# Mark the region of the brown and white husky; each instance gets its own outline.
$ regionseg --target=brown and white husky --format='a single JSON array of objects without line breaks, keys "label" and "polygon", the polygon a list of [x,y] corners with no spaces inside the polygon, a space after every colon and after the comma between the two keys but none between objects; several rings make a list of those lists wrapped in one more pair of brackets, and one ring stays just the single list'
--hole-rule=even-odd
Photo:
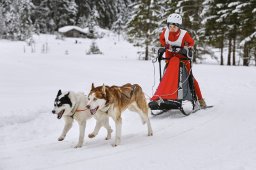
[{"label": "brown and white husky", "polygon": [[[148,116],[150,112],[150,110],[148,106],[143,92],[141,87],[137,84],[132,85],[128,83],[122,86],[111,86],[111,87],[103,85],[104,86],[94,87],[94,84],[92,84],[91,90],[88,96],[88,100],[87,108],[90,110],[91,114],[97,116],[95,117],[100,117],[104,115],[108,115],[114,120],[116,128],[115,141],[113,147],[119,145],[121,141],[121,134],[122,120],[121,113],[128,109],[137,112],[140,116],[142,120],[143,124],[147,123],[148,136],[152,136],[153,134],[150,121]],[[97,128],[95,130],[89,137],[94,137],[97,133]],[[97,127],[98,121],[95,126]],[[100,129],[100,124],[98,126]]]}]

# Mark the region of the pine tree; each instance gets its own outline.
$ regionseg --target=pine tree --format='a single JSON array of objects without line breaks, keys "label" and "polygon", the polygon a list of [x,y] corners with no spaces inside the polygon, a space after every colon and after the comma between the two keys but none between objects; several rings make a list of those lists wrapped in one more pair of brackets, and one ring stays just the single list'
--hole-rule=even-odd
[{"label": "pine tree", "polygon": [[76,22],[75,22],[76,24],[82,26],[80,27],[85,27],[85,23],[87,19],[88,15],[89,16],[92,9],[91,1],[85,0],[75,0],[75,1],[77,5],[77,9]]},{"label": "pine tree", "polygon": [[203,15],[203,19],[202,23],[204,28],[201,30],[201,34],[200,36],[206,45],[211,45],[214,47],[220,48],[221,52],[221,54],[220,59],[221,57],[220,65],[224,65],[224,59],[223,54],[225,42],[226,30],[225,19],[223,13],[226,9],[227,7],[225,3],[224,5],[222,0],[218,0],[210,1],[206,0],[203,4],[204,4]]},{"label": "pine tree", "polygon": [[5,26],[5,22],[3,14],[4,8],[3,9],[3,5],[1,2],[0,7],[0,38],[4,38],[3,35],[6,29]]},{"label": "pine tree", "polygon": [[50,10],[49,16],[51,17],[50,23],[48,23],[52,26],[52,30],[56,31],[58,28],[63,26],[70,25],[74,25],[75,23],[75,18],[77,11],[76,6],[77,8],[77,6],[74,0],[49,0],[48,3],[48,7]]},{"label": "pine tree", "polygon": [[30,1],[31,0],[24,0],[26,1],[21,1],[23,2],[19,4],[19,11],[21,11],[20,14],[20,33],[21,31],[20,39],[23,40],[27,39],[31,37],[34,30],[33,24],[31,18],[32,8],[33,10],[34,6]]},{"label": "pine tree", "polygon": [[131,20],[127,23],[128,33],[129,39],[134,43],[145,48],[145,60],[149,60],[149,46],[153,44],[153,42],[156,38],[158,27],[160,23],[159,18],[160,13],[158,4],[156,1],[152,0],[140,0],[142,1],[132,4],[131,6],[134,10],[132,14]]},{"label": "pine tree", "polygon": [[183,26],[191,35],[195,41],[194,50],[194,59],[193,57],[194,63],[198,57],[199,59],[201,54],[201,49],[197,46],[203,46],[202,42],[200,39],[200,31],[202,28],[202,23],[201,25],[202,19],[201,14],[203,10],[202,6],[203,0],[187,0],[185,1],[179,1],[177,5],[178,7],[176,11],[177,12],[181,14],[183,19]]},{"label": "pine tree", "polygon": [[96,0],[98,1],[94,1],[96,10],[97,10],[99,18],[97,20],[99,21],[97,21],[101,27],[111,29],[112,24],[116,19],[116,10],[115,1],[111,0]]},{"label": "pine tree", "polygon": [[15,1],[7,0],[3,0],[2,5],[1,3],[2,11],[1,9],[2,16],[6,16],[1,21],[3,25],[2,36],[5,38],[15,40],[24,40],[30,36],[33,29],[32,23],[30,17],[31,15],[32,3],[30,3],[30,0],[13,0]]},{"label": "pine tree", "polygon": [[125,26],[128,21],[129,21],[130,17],[131,9],[128,5],[130,1],[118,0],[117,0],[116,5],[117,9],[117,13],[116,17],[117,17],[116,21],[113,22],[111,30],[112,30],[117,33],[119,34],[117,35],[121,34],[122,31],[125,31]]},{"label": "pine tree", "polygon": [[240,37],[241,41],[240,46],[242,49],[243,53],[243,64],[244,66],[248,66],[250,62],[250,56],[254,56],[255,66],[256,64],[256,30],[255,26],[256,20],[256,1],[254,0],[249,0],[246,2],[242,2],[237,8],[238,11],[240,11],[238,15],[239,15],[239,17],[240,25],[239,30],[241,30],[240,34],[238,34],[242,37]]}]

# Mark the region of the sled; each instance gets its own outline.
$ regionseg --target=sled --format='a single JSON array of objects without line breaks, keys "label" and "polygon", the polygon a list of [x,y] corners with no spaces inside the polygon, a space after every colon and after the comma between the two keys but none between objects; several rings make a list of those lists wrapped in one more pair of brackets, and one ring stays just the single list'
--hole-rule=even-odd
[{"label": "sled", "polygon": [[[158,55],[157,59],[159,63],[160,83],[154,95],[151,100],[148,104],[151,110],[151,114],[156,116],[162,114],[171,110],[179,110],[183,115],[187,116],[201,108],[197,104],[197,98],[195,93],[191,63],[192,57],[192,51],[186,48],[176,47],[178,46],[172,46],[172,52],[176,55],[180,54],[185,57],[180,58],[176,57],[176,58],[172,57],[169,61],[169,66],[162,71],[161,61],[169,59],[162,57],[166,49],[164,48],[159,48]],[[187,71],[184,62],[185,60],[189,60],[190,68],[191,68],[190,72]],[[170,93],[157,96],[157,91],[161,91],[165,93]],[[184,105],[186,102],[186,105],[190,105],[189,109],[184,109]],[[165,83],[167,87],[165,87],[164,83]]]}]

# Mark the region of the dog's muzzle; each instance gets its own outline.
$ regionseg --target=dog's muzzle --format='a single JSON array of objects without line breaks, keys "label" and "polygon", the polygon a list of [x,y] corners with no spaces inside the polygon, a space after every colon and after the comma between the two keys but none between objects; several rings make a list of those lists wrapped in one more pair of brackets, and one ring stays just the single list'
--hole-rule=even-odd
[{"label": "dog's muzzle", "polygon": [[[63,115],[65,111],[65,109],[63,110],[58,113],[57,114],[57,118],[60,119],[61,119],[61,118]],[[53,112],[51,113],[56,114],[56,111],[54,110],[51,111]]]}]

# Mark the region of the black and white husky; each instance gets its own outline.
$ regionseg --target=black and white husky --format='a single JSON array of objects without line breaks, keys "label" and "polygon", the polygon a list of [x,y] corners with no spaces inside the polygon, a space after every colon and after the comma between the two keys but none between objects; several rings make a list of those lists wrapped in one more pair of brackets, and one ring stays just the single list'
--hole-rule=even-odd
[{"label": "black and white husky", "polygon": [[[71,91],[65,92],[61,92],[63,91],[59,90],[55,99],[54,105],[54,109],[52,111],[53,114],[57,114],[57,118],[60,119],[63,117],[65,121],[65,125],[61,134],[59,138],[58,137],[58,141],[62,141],[72,126],[74,118],[78,123],[79,125],[79,139],[77,145],[74,147],[77,148],[82,147],[84,139],[85,128],[86,126],[86,121],[92,117],[92,115],[88,109],[86,108],[88,101],[88,100],[87,96],[82,93],[76,93]],[[95,117],[96,120],[100,122],[101,126],[104,126],[107,130],[107,135],[106,140],[110,139],[111,137],[112,130],[109,124],[109,120],[107,114],[106,116],[100,117]],[[96,127],[95,128],[93,134],[89,134],[89,137],[96,136],[100,128]]]}]

